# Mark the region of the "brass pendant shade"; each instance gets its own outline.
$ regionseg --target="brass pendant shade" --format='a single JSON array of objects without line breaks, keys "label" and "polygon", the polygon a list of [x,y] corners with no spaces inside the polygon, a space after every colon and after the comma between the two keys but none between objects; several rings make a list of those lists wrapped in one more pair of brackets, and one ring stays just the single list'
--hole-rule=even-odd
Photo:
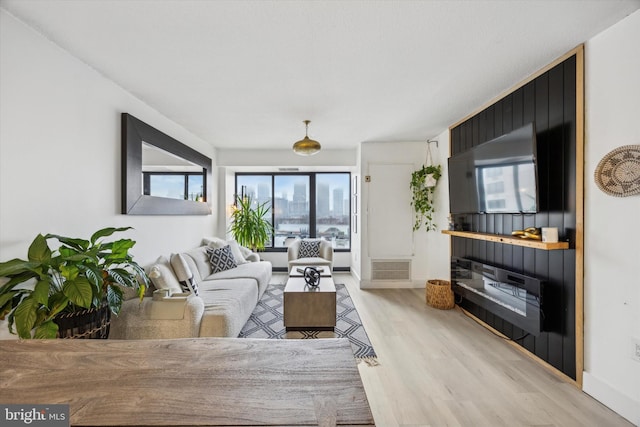
[{"label": "brass pendant shade", "polygon": [[301,140],[298,141],[293,144],[293,150],[296,154],[301,155],[307,156],[315,154],[320,151],[321,147],[320,143],[308,137],[308,125],[310,122],[310,120],[304,120],[303,123],[305,123],[306,128],[305,131],[305,137]]}]

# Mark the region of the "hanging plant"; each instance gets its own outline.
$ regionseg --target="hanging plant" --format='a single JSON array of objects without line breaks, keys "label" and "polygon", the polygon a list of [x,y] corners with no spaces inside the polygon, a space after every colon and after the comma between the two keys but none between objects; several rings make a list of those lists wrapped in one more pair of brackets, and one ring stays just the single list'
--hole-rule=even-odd
[{"label": "hanging plant", "polygon": [[415,214],[415,221],[412,229],[417,232],[424,224],[426,231],[436,230],[436,226],[433,221],[433,215],[435,211],[433,200],[435,189],[442,173],[442,169],[441,165],[423,165],[421,169],[413,172],[410,185],[412,193],[412,200],[411,204],[414,208]]}]

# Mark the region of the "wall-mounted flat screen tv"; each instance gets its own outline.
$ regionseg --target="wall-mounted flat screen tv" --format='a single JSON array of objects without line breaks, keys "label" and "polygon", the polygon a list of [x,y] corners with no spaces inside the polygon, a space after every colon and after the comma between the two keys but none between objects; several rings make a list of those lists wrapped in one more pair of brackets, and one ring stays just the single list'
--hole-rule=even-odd
[{"label": "wall-mounted flat screen tv", "polygon": [[453,156],[448,159],[449,194],[450,200],[450,213],[477,213],[479,209],[476,180],[472,149]]},{"label": "wall-mounted flat screen tv", "polygon": [[472,149],[449,158],[448,165],[450,200],[450,212],[455,214],[468,213],[538,213],[538,189],[536,153],[536,138],[534,123],[530,123],[509,133],[479,145]]}]

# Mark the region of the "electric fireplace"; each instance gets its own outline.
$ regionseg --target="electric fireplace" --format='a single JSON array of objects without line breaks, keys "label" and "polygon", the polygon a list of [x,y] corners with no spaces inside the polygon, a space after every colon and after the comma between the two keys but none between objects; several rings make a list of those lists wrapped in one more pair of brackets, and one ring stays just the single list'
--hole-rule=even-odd
[{"label": "electric fireplace", "polygon": [[543,329],[543,314],[542,310],[543,286],[543,281],[491,265],[459,257],[452,257],[451,266],[452,290],[458,295],[472,302],[529,333],[538,336]]}]

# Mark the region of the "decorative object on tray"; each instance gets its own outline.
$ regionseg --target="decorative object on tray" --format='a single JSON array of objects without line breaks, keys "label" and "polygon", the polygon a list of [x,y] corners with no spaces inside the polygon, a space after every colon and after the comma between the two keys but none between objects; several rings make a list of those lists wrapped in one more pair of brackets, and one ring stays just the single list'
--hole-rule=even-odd
[{"label": "decorative object on tray", "polygon": [[[87,240],[50,234],[37,236],[28,248],[28,260],[14,259],[0,264],[0,276],[10,279],[0,289],[0,318],[7,316],[9,331],[14,334],[14,325],[20,338],[107,338],[111,312],[118,315],[124,299],[123,287],[136,290],[141,300],[149,283],[144,271],[134,260],[128,251],[136,244],[131,238],[107,242],[101,240],[117,232],[126,231],[132,227],[118,228],[105,228],[97,231]],[[52,252],[47,242],[50,238],[57,240],[61,245]],[[88,323],[83,326],[81,318],[86,318]],[[35,286],[27,286],[33,282]]]},{"label": "decorative object on tray", "polygon": [[427,280],[426,291],[426,304],[432,307],[445,310],[452,309],[455,304],[453,291],[451,289],[451,285],[449,281],[436,279]]},{"label": "decorative object on tray", "polygon": [[283,320],[283,298],[284,284],[270,284],[243,328],[238,337],[243,338],[296,339],[339,338],[346,338],[350,341],[354,356],[358,361],[362,361],[371,366],[378,365],[377,357],[351,298],[344,284],[335,284],[337,301],[336,308],[336,325],[333,331],[311,330],[297,331],[286,331]]},{"label": "decorative object on tray", "polygon": [[306,285],[313,288],[317,288],[320,285],[321,275],[319,270],[313,267],[308,266],[304,270],[303,275]]},{"label": "decorative object on tray", "polygon": [[595,181],[600,190],[609,195],[617,197],[625,197],[637,194],[640,194],[640,145],[629,145],[622,146],[608,153],[601,159],[596,168],[594,175]]},{"label": "decorative object on tray", "polygon": [[433,214],[435,213],[434,200],[434,195],[436,187],[442,173],[442,169],[441,165],[433,165],[430,143],[438,141],[427,140],[427,155],[426,164],[419,170],[412,173],[410,187],[412,194],[411,206],[414,206],[415,220],[412,230],[416,231],[424,226],[426,231],[436,230],[436,226],[433,221]]},{"label": "decorative object on tray", "polygon": [[555,243],[559,241],[558,232],[558,228],[556,227],[542,227],[541,231],[542,241],[544,242],[551,243]]},{"label": "decorative object on tray", "polygon": [[534,227],[530,227],[523,230],[514,230],[511,234],[518,237],[525,239],[538,240],[542,240],[541,229],[539,228]]}]

